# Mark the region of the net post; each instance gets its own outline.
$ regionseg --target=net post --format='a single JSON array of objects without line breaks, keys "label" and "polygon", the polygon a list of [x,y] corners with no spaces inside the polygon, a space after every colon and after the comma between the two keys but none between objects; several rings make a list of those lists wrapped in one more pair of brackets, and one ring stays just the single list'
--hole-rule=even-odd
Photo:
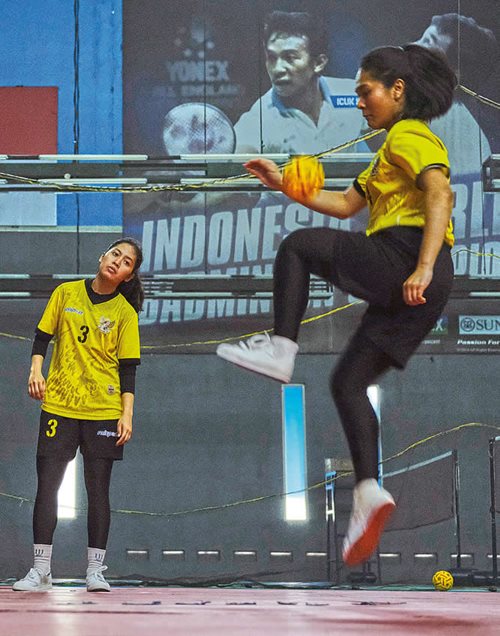
[{"label": "net post", "polygon": [[460,512],[460,474],[457,449],[452,451],[453,463],[453,483],[454,505],[455,526],[457,558],[456,563],[457,569],[461,569],[461,535]]},{"label": "net post", "polygon": [[495,447],[496,439],[494,438],[489,440],[489,453],[490,475],[490,503],[491,525],[492,558],[492,583],[495,587],[498,582],[497,544],[496,525],[496,497],[495,490],[496,486],[495,463]]},{"label": "net post", "polygon": [[[333,582],[332,571],[333,552],[335,552],[335,560],[337,563],[338,549],[337,542],[338,540],[335,521],[335,496],[334,491],[335,485],[336,471],[331,467],[331,458],[325,458],[325,503],[326,524],[327,534],[326,538],[327,564],[327,582]],[[338,577],[338,569],[336,566],[335,571],[335,584],[339,584]]]}]

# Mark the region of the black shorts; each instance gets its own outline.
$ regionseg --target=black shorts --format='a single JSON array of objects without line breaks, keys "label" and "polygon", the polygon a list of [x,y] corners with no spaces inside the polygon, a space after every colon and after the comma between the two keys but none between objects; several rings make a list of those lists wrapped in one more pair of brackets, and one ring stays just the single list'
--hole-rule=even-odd
[{"label": "black shorts", "polygon": [[42,410],[40,420],[40,426],[37,450],[37,457],[56,457],[60,459],[70,461],[75,457],[78,447],[83,456],[92,459],[103,458],[117,460],[123,459],[123,446],[115,446],[118,437],[117,428],[118,420],[89,420],[75,419],[52,414]]},{"label": "black shorts", "polygon": [[419,228],[396,226],[370,235],[360,232],[352,232],[323,228],[308,228],[297,230],[283,241],[280,250],[293,246],[293,250],[307,266],[310,272],[330,282],[343,291],[366,301],[369,306],[351,342],[355,347],[367,339],[390,357],[395,367],[404,367],[408,359],[439,319],[448,299],[453,280],[453,265],[449,246],[443,243],[434,265],[432,281],[424,292],[427,303],[414,306],[406,305],[403,296],[403,284],[414,271],[418,260],[423,233]]},{"label": "black shorts", "polygon": [[331,277],[332,282],[341,289],[367,301],[369,306],[355,335],[352,340],[367,338],[388,355],[394,362],[394,366],[402,368],[440,317],[449,297],[453,280],[453,265],[449,246],[444,243],[435,262],[432,281],[424,293],[427,303],[411,307],[405,303],[403,297],[403,283],[415,269],[423,234],[420,229],[399,226],[367,236],[361,233],[344,232],[336,239],[337,257],[335,261],[335,269]]}]

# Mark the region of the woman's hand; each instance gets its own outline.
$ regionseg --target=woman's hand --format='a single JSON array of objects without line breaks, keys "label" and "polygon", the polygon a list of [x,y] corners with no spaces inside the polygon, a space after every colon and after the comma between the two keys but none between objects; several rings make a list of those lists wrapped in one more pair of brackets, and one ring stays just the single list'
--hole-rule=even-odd
[{"label": "woman's hand", "polygon": [[416,270],[408,278],[403,285],[403,295],[404,301],[407,305],[414,306],[426,303],[426,299],[423,294],[425,290],[429,285],[432,279],[433,272],[431,268],[423,266],[417,266]]},{"label": "woman's hand", "polygon": [[251,160],[244,164],[244,166],[248,171],[259,179],[263,184],[272,189],[281,190],[283,183],[283,177],[276,163],[271,160],[263,158],[257,158]]},{"label": "woman's hand", "polygon": [[31,398],[39,400],[43,400],[45,395],[46,387],[46,381],[40,370],[36,369],[31,369],[28,382],[28,392]]},{"label": "woman's hand", "polygon": [[423,235],[416,267],[414,273],[403,283],[403,297],[406,304],[413,306],[426,303],[426,299],[423,294],[431,282],[433,275],[433,268],[437,257],[442,247],[451,215],[453,200],[453,195],[446,175],[441,168],[431,168],[421,173],[417,184],[424,193],[425,211],[425,225],[423,229]]},{"label": "woman's hand", "polygon": [[366,204],[365,198],[361,196],[353,186],[349,186],[344,192],[335,192],[322,190],[312,196],[298,196],[287,191],[283,179],[283,175],[276,163],[271,160],[263,158],[257,158],[249,161],[244,165],[250,173],[254,175],[265,185],[270,188],[281,191],[287,196],[312,210],[335,218],[344,219],[352,216],[364,208]]},{"label": "woman's hand", "polygon": [[123,413],[117,424],[117,431],[119,436],[115,446],[120,446],[125,444],[131,439],[132,435],[132,417]]}]

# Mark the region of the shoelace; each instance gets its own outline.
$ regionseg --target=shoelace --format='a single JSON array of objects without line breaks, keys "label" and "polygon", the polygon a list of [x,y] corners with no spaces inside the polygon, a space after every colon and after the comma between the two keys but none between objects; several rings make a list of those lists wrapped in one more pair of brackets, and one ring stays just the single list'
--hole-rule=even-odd
[{"label": "shoelace", "polygon": [[31,568],[25,578],[26,579],[37,582],[41,580],[46,577],[50,576],[50,571],[47,575],[36,568]]},{"label": "shoelace", "polygon": [[105,579],[103,575],[102,572],[108,569],[108,567],[104,565],[91,572],[87,575],[89,577],[94,576],[100,581],[105,582]]},{"label": "shoelace", "polygon": [[240,347],[246,350],[250,350],[254,349],[261,348],[271,343],[270,336],[266,333],[264,334],[259,334],[252,336],[246,340],[238,343]]}]

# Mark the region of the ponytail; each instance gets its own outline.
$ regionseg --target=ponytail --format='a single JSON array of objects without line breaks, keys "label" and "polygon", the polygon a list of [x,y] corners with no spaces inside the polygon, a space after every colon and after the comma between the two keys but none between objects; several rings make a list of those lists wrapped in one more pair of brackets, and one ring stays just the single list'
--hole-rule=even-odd
[{"label": "ponytail", "polygon": [[443,115],[450,109],[453,101],[453,94],[457,84],[457,79],[444,54],[439,51],[429,49],[413,44],[409,44],[403,47],[408,58],[410,71],[407,81],[405,117],[415,117],[426,120],[430,120]]},{"label": "ponytail", "polygon": [[144,298],[144,291],[143,284],[138,271],[136,271],[130,281],[125,281],[120,284],[117,289],[125,298],[129,303],[138,313],[142,310]]}]

